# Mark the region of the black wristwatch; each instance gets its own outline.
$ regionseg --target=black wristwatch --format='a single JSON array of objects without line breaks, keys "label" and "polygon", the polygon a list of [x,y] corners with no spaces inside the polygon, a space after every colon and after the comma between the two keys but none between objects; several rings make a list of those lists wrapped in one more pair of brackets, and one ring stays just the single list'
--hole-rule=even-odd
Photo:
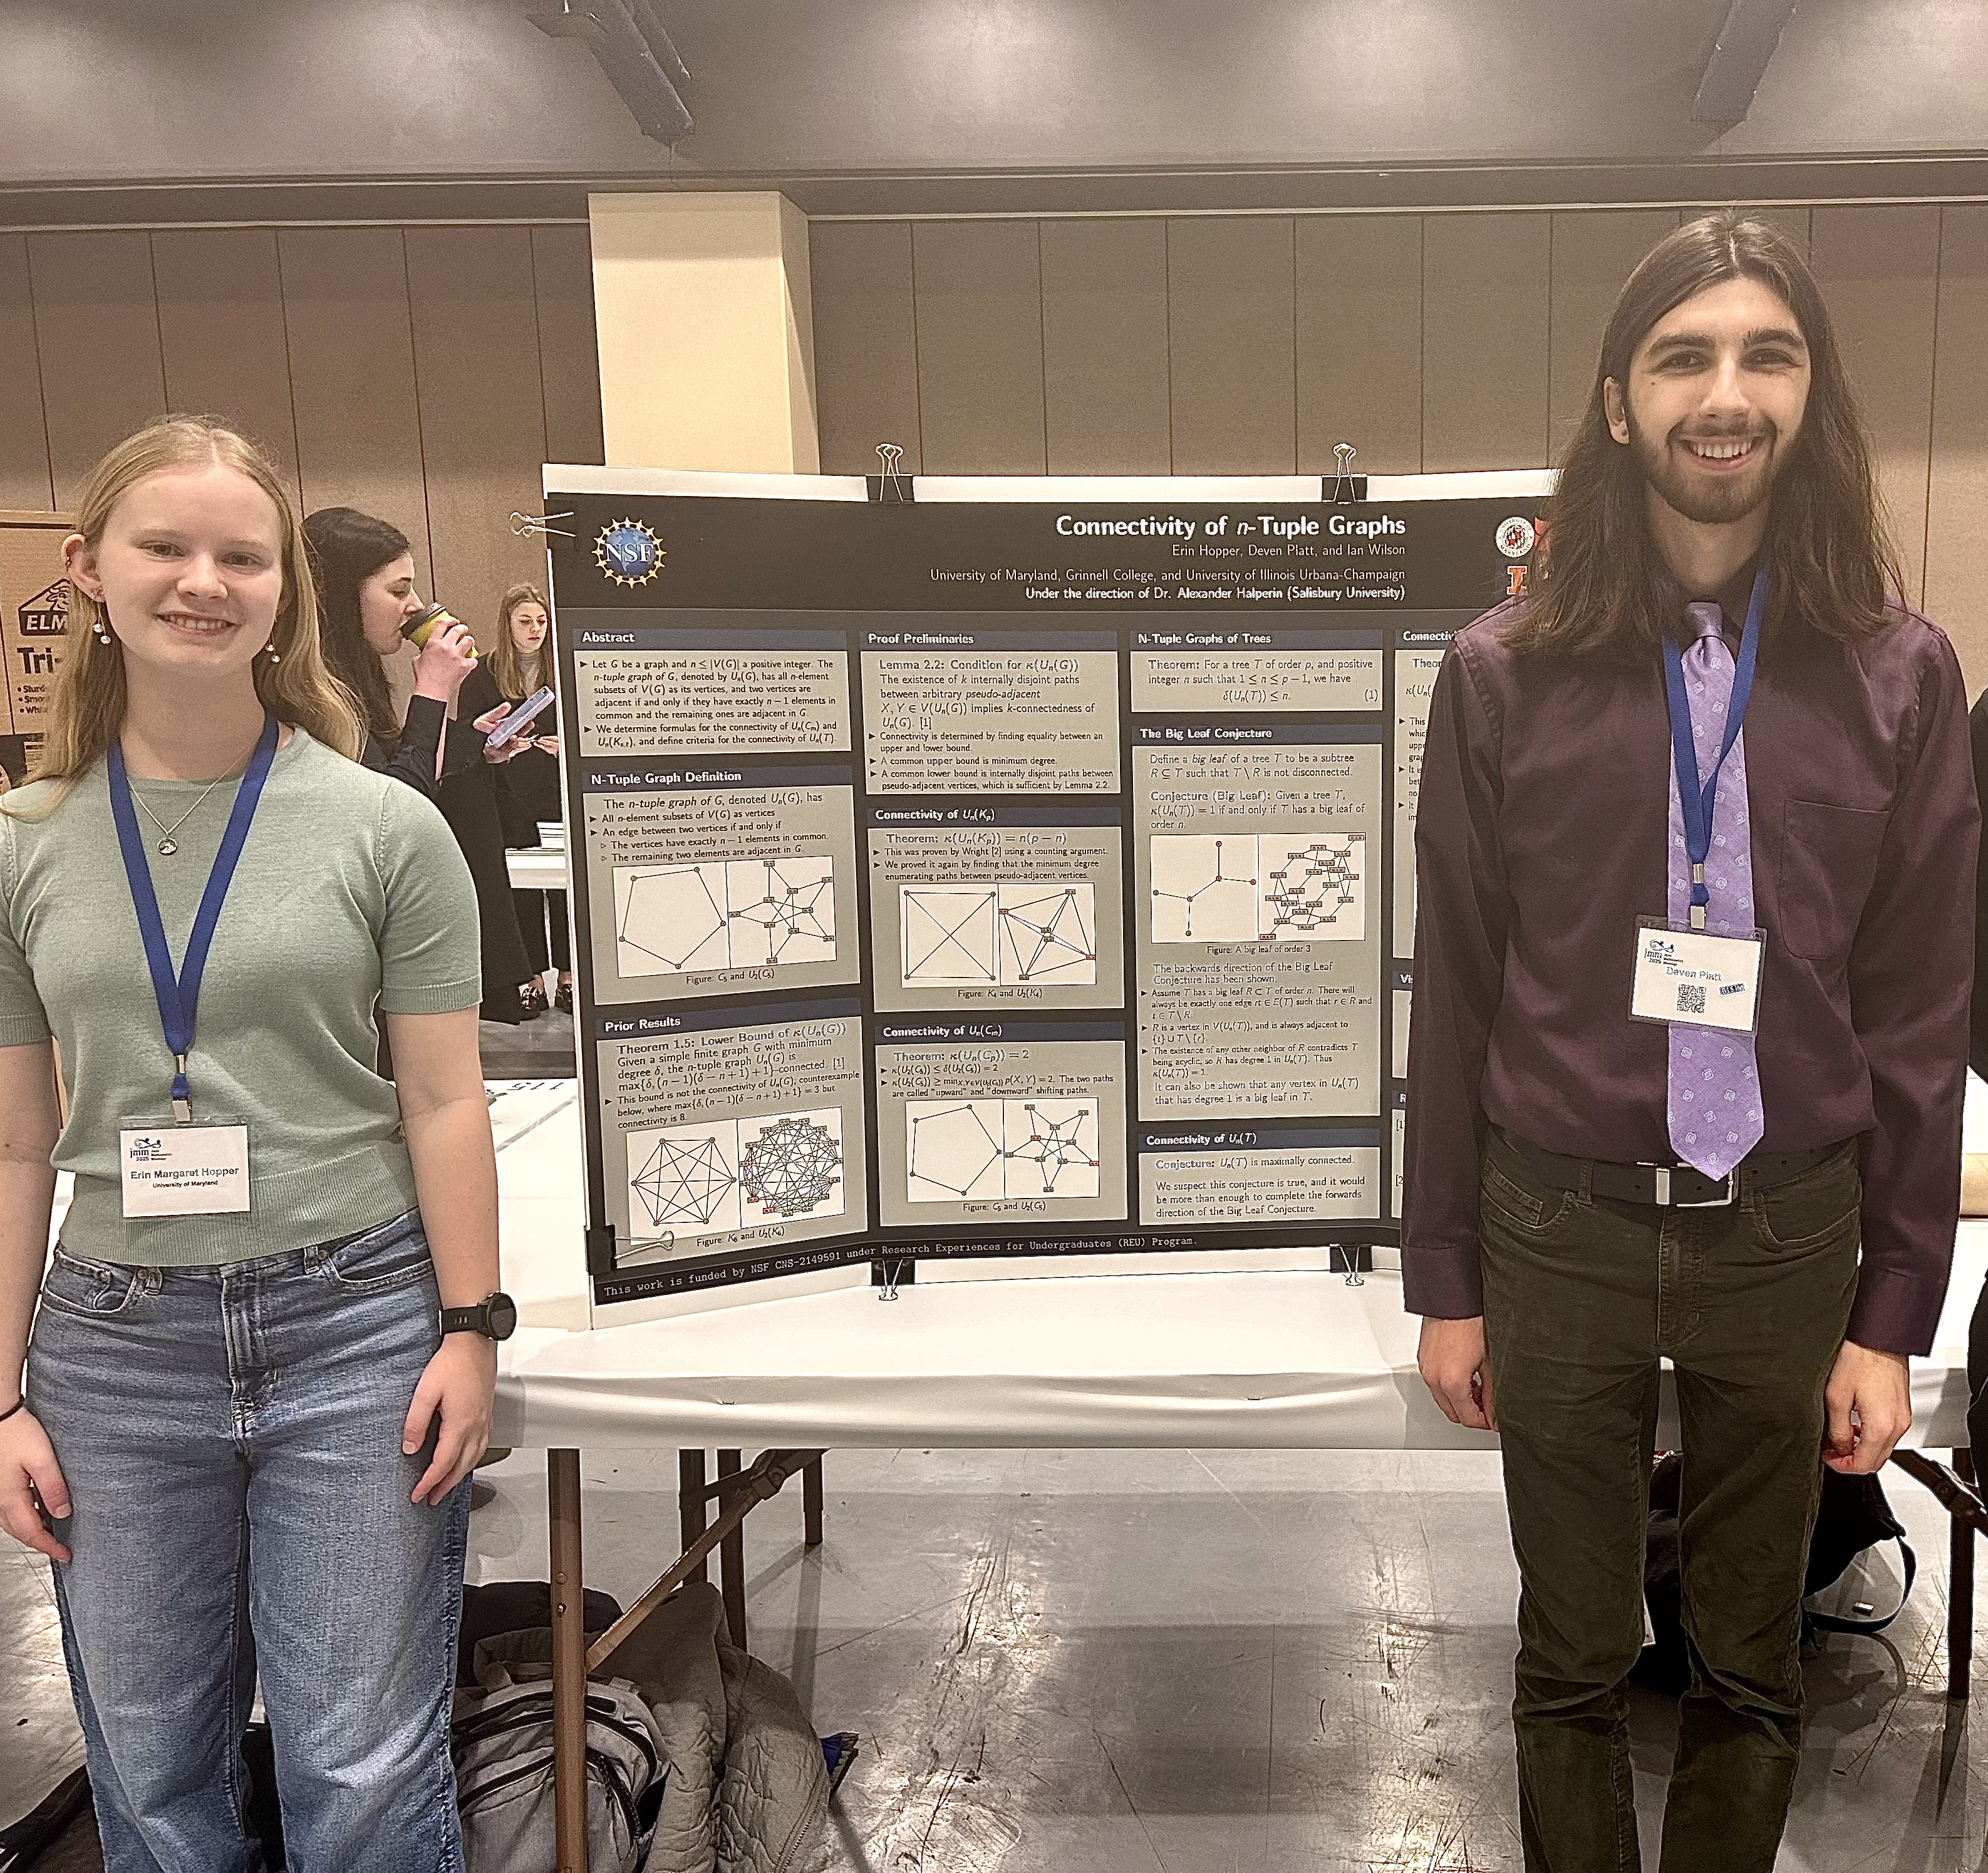
[{"label": "black wristwatch", "polygon": [[516,1330],[518,1318],[516,1304],[509,1295],[501,1291],[493,1293],[476,1306],[440,1310],[440,1330],[443,1335],[459,1332],[475,1332],[495,1342],[508,1339]]}]

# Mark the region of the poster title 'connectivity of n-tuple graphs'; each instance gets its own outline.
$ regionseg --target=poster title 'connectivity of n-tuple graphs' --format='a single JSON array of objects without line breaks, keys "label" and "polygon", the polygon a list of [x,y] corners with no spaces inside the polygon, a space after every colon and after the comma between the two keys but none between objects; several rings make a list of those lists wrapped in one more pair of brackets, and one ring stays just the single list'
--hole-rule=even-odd
[{"label": "poster title 'connectivity of n-tuple graphs'", "polygon": [[572,516],[552,550],[573,905],[591,1274],[601,1303],[874,1259],[1117,1254],[1336,1245],[1349,1264],[1395,1234],[1414,928],[1412,823],[1431,685],[1452,632],[1523,585],[1536,543],[1535,503],[1512,497],[1344,505],[1188,499],[1131,506],[1012,484],[998,500],[853,500],[848,484],[794,477],[778,499],[699,492],[695,476],[605,492],[596,470],[585,492],[548,492]]}]

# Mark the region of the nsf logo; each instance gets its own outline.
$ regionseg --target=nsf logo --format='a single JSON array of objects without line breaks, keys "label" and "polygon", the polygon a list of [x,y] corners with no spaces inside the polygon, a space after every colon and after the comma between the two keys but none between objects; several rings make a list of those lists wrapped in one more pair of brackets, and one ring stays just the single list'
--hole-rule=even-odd
[{"label": "nsf logo", "polygon": [[645,584],[660,573],[667,555],[661,539],[651,528],[632,519],[622,519],[604,527],[597,538],[593,554],[597,567],[610,582],[630,588]]}]

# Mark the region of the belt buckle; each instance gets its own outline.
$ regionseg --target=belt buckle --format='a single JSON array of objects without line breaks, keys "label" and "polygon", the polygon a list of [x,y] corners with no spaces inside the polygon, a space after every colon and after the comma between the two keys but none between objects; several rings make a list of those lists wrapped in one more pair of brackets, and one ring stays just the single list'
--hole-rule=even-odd
[{"label": "belt buckle", "polygon": [[1658,1206],[1695,1209],[1733,1206],[1737,1197],[1734,1172],[1729,1171],[1723,1180],[1723,1194],[1712,1199],[1690,1203],[1673,1199],[1672,1193],[1672,1167],[1654,1166],[1655,1185],[1655,1202]]}]

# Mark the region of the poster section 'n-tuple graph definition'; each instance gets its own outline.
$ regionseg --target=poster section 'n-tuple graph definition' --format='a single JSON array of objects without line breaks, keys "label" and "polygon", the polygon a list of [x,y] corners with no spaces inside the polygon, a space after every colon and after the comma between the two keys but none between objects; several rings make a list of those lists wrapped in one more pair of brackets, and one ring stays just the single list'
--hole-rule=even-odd
[{"label": "poster section 'n-tuple graph definition'", "polygon": [[551,551],[574,922],[590,1273],[598,1304],[877,1259],[1117,1255],[1329,1246],[1345,1267],[1396,1237],[1415,917],[1412,827],[1431,687],[1452,634],[1524,586],[1536,545],[1540,478],[1408,478],[1336,505],[1320,482],[877,482],[562,468],[547,471],[548,506],[570,513]]}]

